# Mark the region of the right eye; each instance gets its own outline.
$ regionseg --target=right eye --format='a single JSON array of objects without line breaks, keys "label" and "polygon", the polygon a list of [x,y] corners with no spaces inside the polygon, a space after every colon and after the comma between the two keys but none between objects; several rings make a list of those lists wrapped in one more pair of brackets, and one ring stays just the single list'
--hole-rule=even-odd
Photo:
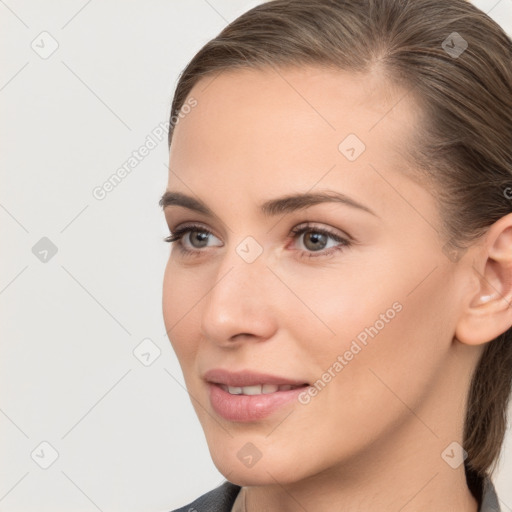
[{"label": "right eye", "polygon": [[[177,246],[182,253],[188,254],[201,252],[201,248],[209,247],[203,244],[205,242],[207,243],[210,236],[214,237],[213,233],[200,225],[187,225],[189,226],[184,226],[177,229],[169,236],[164,239],[165,242],[173,243],[178,242]],[[184,244],[184,240],[188,240],[188,246]],[[200,245],[193,245],[197,242]]]}]

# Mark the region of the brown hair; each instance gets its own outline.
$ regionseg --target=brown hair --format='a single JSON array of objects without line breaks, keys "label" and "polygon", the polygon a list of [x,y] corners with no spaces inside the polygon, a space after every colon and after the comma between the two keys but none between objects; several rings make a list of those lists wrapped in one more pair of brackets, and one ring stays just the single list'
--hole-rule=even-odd
[{"label": "brown hair", "polygon": [[[412,93],[425,118],[417,128],[416,141],[408,150],[408,156],[426,179],[434,184],[444,224],[442,231],[450,246],[459,252],[483,234],[491,224],[512,211],[512,197],[505,193],[512,180],[512,41],[493,20],[466,0],[274,0],[257,6],[240,16],[200,49],[181,74],[172,103],[171,117],[178,114],[193,86],[203,77],[238,68],[255,68],[310,65],[365,72],[378,64],[387,79]],[[507,409],[512,383],[512,328],[486,345],[473,376],[467,398],[463,445],[468,454],[465,464],[468,484],[473,493],[479,494],[477,480],[492,473],[496,467],[507,426]],[[168,142],[171,146],[173,127],[171,123]]]}]

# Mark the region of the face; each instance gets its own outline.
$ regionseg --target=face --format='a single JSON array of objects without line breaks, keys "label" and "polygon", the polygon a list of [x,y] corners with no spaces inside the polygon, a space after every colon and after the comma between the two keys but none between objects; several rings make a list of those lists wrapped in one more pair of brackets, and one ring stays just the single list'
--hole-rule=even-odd
[{"label": "face", "polygon": [[216,467],[233,482],[243,485],[296,481],[345,466],[355,470],[359,462],[370,459],[378,448],[393,444],[395,432],[409,432],[419,446],[427,429],[410,411],[424,412],[432,429],[442,433],[440,397],[448,398],[446,375],[451,370],[456,311],[453,298],[460,286],[437,229],[441,223],[433,195],[411,178],[400,150],[411,144],[419,113],[405,91],[389,87],[377,73],[365,75],[309,68],[279,70],[236,70],[200,80],[188,96],[198,103],[177,123],[171,147],[168,191],[191,197],[169,197],[164,211],[170,230],[182,236],[173,243],[163,282],[163,309],[165,324]]}]

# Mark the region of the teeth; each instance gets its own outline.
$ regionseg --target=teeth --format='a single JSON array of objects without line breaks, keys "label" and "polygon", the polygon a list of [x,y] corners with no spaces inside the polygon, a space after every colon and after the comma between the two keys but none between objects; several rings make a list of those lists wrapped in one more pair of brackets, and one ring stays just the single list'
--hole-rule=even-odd
[{"label": "teeth", "polygon": [[234,395],[240,395],[240,394],[253,396],[252,395],[268,394],[273,393],[279,391],[287,391],[295,388],[300,386],[284,385],[279,386],[271,384],[264,384],[262,385],[255,385],[240,387],[221,385],[222,389]]},{"label": "teeth", "polygon": [[247,395],[257,395],[262,394],[262,386],[260,385],[254,385],[252,386],[246,386],[242,387],[242,394]]}]

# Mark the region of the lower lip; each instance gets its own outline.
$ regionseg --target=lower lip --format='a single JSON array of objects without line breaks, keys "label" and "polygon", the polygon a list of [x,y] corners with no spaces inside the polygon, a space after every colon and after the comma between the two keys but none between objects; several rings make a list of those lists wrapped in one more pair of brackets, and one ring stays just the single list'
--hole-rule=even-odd
[{"label": "lower lip", "polygon": [[305,387],[301,387],[285,391],[277,391],[273,393],[254,395],[233,395],[221,388],[218,384],[208,383],[210,400],[213,408],[217,414],[229,421],[248,422],[260,420],[267,417],[280,408],[289,403],[297,400],[300,393],[304,391]]}]

